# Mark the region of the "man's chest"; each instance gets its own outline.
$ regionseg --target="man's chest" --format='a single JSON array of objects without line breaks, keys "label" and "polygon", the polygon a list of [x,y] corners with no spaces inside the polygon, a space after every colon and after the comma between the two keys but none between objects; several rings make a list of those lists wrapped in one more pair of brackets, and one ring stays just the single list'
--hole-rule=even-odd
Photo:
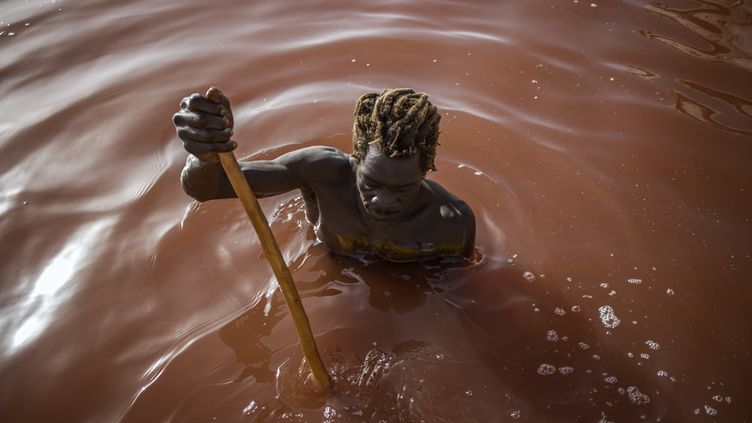
[{"label": "man's chest", "polygon": [[461,242],[460,230],[454,222],[443,221],[442,217],[438,211],[429,209],[414,215],[382,221],[370,221],[359,207],[357,194],[348,197],[344,196],[337,198],[319,198],[320,218],[319,223],[316,227],[316,236],[333,251],[347,254],[358,253],[372,253],[391,260],[400,261],[416,260],[435,257],[439,255],[454,255],[459,254]]}]

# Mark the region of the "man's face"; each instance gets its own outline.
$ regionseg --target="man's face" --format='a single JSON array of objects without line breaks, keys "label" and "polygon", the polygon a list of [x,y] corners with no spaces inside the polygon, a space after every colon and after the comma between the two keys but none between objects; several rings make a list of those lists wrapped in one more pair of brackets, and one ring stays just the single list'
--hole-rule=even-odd
[{"label": "man's face", "polygon": [[421,170],[419,153],[403,158],[390,158],[384,155],[378,146],[371,144],[365,158],[361,160],[356,169],[356,184],[363,204],[366,210],[370,215],[378,220],[384,220],[392,218],[403,212],[415,198],[423,181],[424,175]]}]

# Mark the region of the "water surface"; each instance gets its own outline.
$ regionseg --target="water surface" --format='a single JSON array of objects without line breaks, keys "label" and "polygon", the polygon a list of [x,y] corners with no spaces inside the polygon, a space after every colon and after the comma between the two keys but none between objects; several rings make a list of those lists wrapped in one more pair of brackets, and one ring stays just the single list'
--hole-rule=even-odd
[{"label": "water surface", "polygon": [[[504,421],[746,421],[752,419],[750,314],[752,151],[752,5],[747,1],[498,1],[321,2],[10,0],[0,4],[0,229],[0,413],[5,421],[222,421],[345,422],[376,421],[479,422]],[[239,204],[232,199],[198,204],[183,194],[177,181],[186,156],[169,120],[182,97],[218,84],[232,100],[240,155],[268,158],[301,146],[327,144],[349,151],[352,106],[361,93],[406,85],[427,93],[443,114],[437,171],[429,176],[470,203],[477,217],[477,255],[472,261],[399,264],[330,255],[305,224],[299,192],[262,201],[300,291],[325,362],[336,381],[337,394],[321,396],[310,386],[288,312]]]}]

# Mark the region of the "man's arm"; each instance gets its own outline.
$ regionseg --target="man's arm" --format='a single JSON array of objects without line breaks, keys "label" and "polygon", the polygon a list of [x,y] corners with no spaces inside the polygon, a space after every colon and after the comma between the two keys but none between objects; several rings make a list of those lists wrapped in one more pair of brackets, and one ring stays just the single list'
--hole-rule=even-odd
[{"label": "man's arm", "polygon": [[[256,196],[260,198],[276,195],[296,189],[311,190],[320,182],[341,180],[350,171],[349,158],[341,151],[332,147],[316,146],[292,151],[272,160],[241,161],[240,166]],[[191,154],[188,159],[181,175],[181,182],[185,192],[198,201],[237,197],[219,162],[204,162]]]},{"label": "man's arm", "polygon": [[[236,196],[218,159],[217,153],[233,151],[238,145],[232,140],[234,120],[229,101],[218,89],[212,88],[210,97],[195,93],[182,100],[180,109],[173,117],[178,136],[183,142],[184,148],[191,153],[181,174],[181,182],[185,192],[198,201],[225,198],[231,198]],[[350,165],[347,156],[339,150],[327,147],[310,147],[288,153],[276,159],[241,163],[241,167],[251,187],[258,197],[270,196],[297,189],[309,191],[316,182],[338,177]]]}]

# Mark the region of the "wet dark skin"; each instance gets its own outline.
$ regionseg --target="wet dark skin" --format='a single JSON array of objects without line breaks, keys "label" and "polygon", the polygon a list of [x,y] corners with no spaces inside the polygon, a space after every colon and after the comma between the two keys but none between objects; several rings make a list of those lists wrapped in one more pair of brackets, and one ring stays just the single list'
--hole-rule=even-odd
[{"label": "wet dark skin", "polygon": [[[450,193],[437,183],[426,179],[421,169],[419,153],[402,158],[391,158],[384,155],[377,144],[372,144],[363,160],[358,160],[336,148],[323,146],[308,147],[287,153],[272,160],[241,161],[240,166],[255,194],[261,198],[300,189],[305,201],[307,218],[312,225],[318,238],[333,252],[344,254],[374,254],[391,261],[414,261],[446,256],[471,256],[474,250],[475,224],[474,215],[467,204]],[[232,151],[237,145],[232,138],[233,117],[228,99],[220,93],[210,99],[198,93],[183,99],[180,110],[173,117],[177,132],[190,155],[180,178],[185,192],[198,201],[236,197],[234,192],[217,158],[217,152]]]}]

